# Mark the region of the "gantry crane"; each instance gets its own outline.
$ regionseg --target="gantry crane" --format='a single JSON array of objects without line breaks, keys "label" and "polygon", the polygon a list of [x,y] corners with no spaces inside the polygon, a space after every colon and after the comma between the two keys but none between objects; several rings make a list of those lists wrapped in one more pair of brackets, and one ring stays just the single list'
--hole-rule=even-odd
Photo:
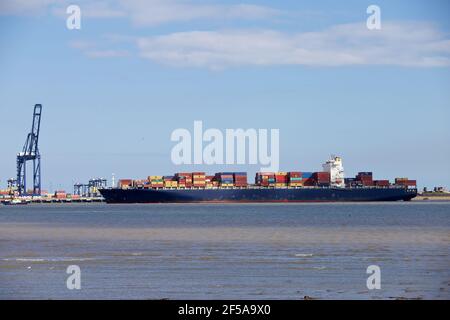
[{"label": "gantry crane", "polygon": [[26,165],[27,161],[33,161],[33,195],[41,195],[41,172],[40,155],[38,145],[40,126],[42,108],[42,104],[36,104],[34,107],[33,119],[31,131],[28,135],[22,151],[17,156],[17,190],[20,195],[27,195],[26,180]]}]

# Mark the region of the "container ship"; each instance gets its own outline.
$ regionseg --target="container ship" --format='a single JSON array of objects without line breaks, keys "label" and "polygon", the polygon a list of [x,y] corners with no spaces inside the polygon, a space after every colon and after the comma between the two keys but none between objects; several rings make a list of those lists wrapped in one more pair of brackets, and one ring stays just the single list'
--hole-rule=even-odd
[{"label": "container ship", "polygon": [[117,187],[105,188],[99,190],[107,203],[215,203],[228,202],[232,203],[275,202],[358,202],[381,201],[408,201],[417,196],[416,181],[405,178],[398,178],[392,183],[388,180],[374,180],[372,172],[360,172],[353,178],[345,178],[343,166],[341,158],[334,156],[323,165],[323,172],[260,172],[256,173],[254,184],[248,184],[247,172],[222,172],[207,176],[205,172],[181,172],[171,176],[150,176],[144,180],[120,179]]}]

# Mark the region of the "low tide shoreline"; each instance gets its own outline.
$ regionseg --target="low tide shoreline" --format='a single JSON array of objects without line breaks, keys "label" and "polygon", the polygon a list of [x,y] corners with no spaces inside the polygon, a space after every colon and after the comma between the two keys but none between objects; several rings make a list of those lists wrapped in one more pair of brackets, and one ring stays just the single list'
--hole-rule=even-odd
[{"label": "low tide shoreline", "polygon": [[432,194],[430,195],[418,194],[417,197],[413,198],[412,201],[450,201],[450,194],[440,195],[441,194],[437,195]]},{"label": "low tide shoreline", "polygon": [[[23,200],[29,204],[61,204],[82,203],[86,203],[84,204],[93,203],[103,203],[105,202],[103,198],[98,197],[96,198],[90,198],[68,199],[35,199]],[[419,194],[411,201],[450,201],[450,193],[446,194],[436,194],[432,193],[430,194]],[[3,198],[5,199],[0,199],[0,204],[6,203],[11,201],[13,199],[7,198]]]}]

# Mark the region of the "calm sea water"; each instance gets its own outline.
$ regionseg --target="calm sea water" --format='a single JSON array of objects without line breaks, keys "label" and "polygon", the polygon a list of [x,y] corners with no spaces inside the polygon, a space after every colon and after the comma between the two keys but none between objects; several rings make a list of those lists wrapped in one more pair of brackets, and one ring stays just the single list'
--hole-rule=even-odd
[{"label": "calm sea water", "polygon": [[[120,205],[86,204],[36,205],[10,207],[0,206],[0,299],[122,299],[302,299],[306,296],[324,299],[394,299],[399,298],[450,299],[450,203],[412,203],[351,204],[189,205]],[[68,290],[66,286],[66,270],[69,265],[78,265],[81,270],[81,290]],[[366,269],[369,265],[378,265],[381,269],[381,290],[368,290]]]}]

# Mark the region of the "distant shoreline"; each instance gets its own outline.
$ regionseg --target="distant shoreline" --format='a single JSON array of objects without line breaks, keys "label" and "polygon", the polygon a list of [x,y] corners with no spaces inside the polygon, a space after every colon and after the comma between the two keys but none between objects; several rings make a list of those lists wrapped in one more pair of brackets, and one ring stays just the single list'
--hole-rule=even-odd
[{"label": "distant shoreline", "polygon": [[[43,201],[45,200],[37,201],[30,201],[29,204],[61,204],[82,203],[86,204],[97,203],[105,203],[103,199],[99,198],[91,198],[89,199],[53,199],[50,201]],[[424,201],[433,201],[431,202],[440,201],[446,201],[444,202],[450,201],[450,193],[431,193],[425,194],[421,193],[423,194],[419,194],[414,198],[410,201],[420,202]],[[0,206],[4,202],[11,200],[7,198],[0,199]],[[343,203],[351,203],[349,202],[340,202]]]},{"label": "distant shoreline", "polygon": [[412,201],[450,201],[450,195],[419,195],[412,199]]}]

